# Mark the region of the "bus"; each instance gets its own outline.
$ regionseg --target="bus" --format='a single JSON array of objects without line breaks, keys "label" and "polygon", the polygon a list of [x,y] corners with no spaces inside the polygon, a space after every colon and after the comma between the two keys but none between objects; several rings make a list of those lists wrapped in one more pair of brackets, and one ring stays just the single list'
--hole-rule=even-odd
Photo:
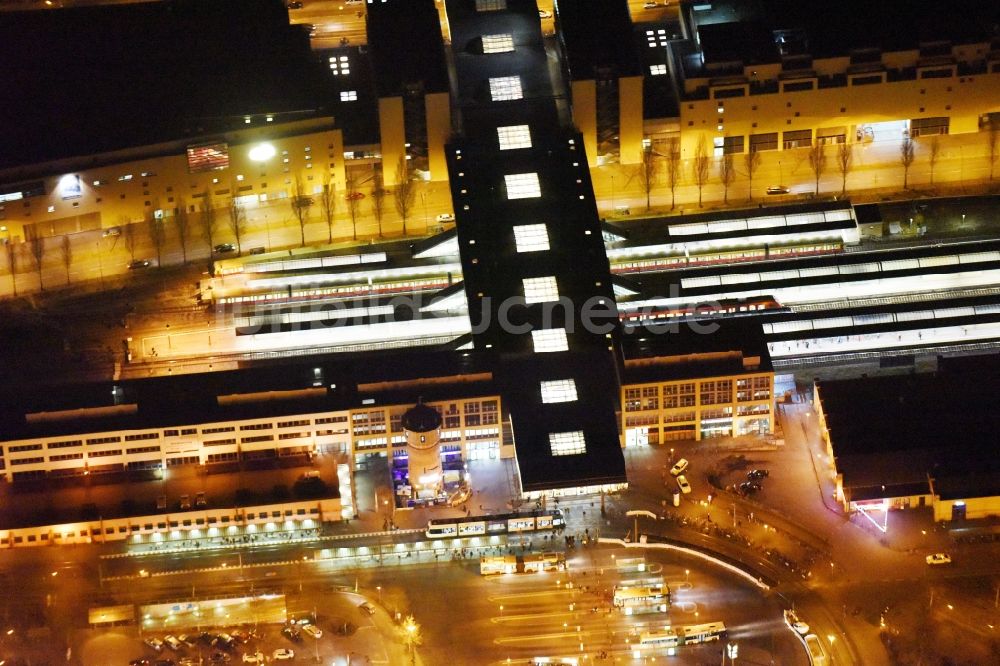
[{"label": "bus", "polygon": [[548,552],[546,553],[528,554],[520,556],[509,555],[503,556],[490,556],[482,557],[480,561],[480,575],[489,575],[523,573],[535,573],[564,570],[566,566],[565,555],[562,553]]},{"label": "bus", "polygon": [[640,646],[667,648],[705,643],[720,640],[726,633],[726,628],[723,622],[713,622],[704,624],[676,627],[666,626],[662,629],[643,632],[640,636]]},{"label": "bus", "polygon": [[565,524],[561,511],[557,510],[547,510],[523,514],[512,513],[487,516],[475,516],[445,519],[430,520],[425,534],[429,538],[477,536],[555,530],[564,528]]},{"label": "bus", "polygon": [[804,638],[811,666],[827,666],[828,663],[826,653],[818,636],[814,634],[809,634]]},{"label": "bus", "polygon": [[669,590],[663,584],[651,584],[640,586],[616,586],[614,590],[613,602],[616,607],[622,608],[625,615],[631,615],[643,612],[667,612],[669,597]]}]

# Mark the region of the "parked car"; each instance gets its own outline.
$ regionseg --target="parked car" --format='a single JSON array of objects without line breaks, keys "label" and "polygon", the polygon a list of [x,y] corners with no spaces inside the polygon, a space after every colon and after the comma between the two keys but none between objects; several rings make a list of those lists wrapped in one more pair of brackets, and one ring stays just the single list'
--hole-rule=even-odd
[{"label": "parked car", "polygon": [[689,463],[690,462],[683,458],[678,460],[670,470],[670,475],[677,476],[684,472],[689,467]]},{"label": "parked car", "polygon": [[786,622],[794,631],[802,636],[809,634],[809,625],[799,619],[794,610],[789,609],[784,611],[784,617]]},{"label": "parked car", "polygon": [[370,615],[374,615],[376,611],[372,605],[367,602],[362,602],[364,603],[359,604],[358,609]]},{"label": "parked car", "polygon": [[323,631],[316,626],[312,624],[306,624],[302,626],[302,631],[313,638],[318,639],[322,637]]},{"label": "parked car", "polygon": [[215,638],[213,642],[214,646],[222,649],[229,650],[235,646],[236,641],[232,636],[226,633],[220,633]]},{"label": "parked car", "polygon": [[172,635],[167,635],[163,640],[166,645],[169,646],[172,650],[177,651],[181,649],[183,645],[180,640],[176,637]]},{"label": "parked car", "polygon": [[754,481],[748,481],[740,484],[739,489],[740,492],[745,495],[750,495],[760,491],[761,489],[760,484]]},{"label": "parked car", "polygon": [[206,645],[211,645],[215,639],[215,635],[211,633],[206,631],[201,633],[198,637],[199,641]]},{"label": "parked car", "polygon": [[450,213],[443,213],[436,216],[436,221],[439,223],[444,223],[453,222],[455,219],[454,215]]},{"label": "parked car", "polygon": [[227,653],[216,651],[211,654],[209,658],[209,662],[213,664],[227,663],[230,661],[230,657]]},{"label": "parked car", "polygon": [[944,553],[935,553],[926,557],[926,561],[928,565],[937,565],[950,564],[952,560],[948,554]]},{"label": "parked car", "polygon": [[128,265],[128,270],[134,270],[143,269],[151,266],[152,262],[149,260],[142,259],[131,261]]},{"label": "parked car", "polygon": [[264,656],[261,652],[257,652],[253,654],[248,653],[244,653],[242,657],[242,662],[249,664],[264,664]]},{"label": "parked car", "polygon": [[303,8],[303,3],[300,1],[294,0],[287,3],[287,8],[292,10],[299,9]]},{"label": "parked car", "polygon": [[552,18],[552,14],[550,11],[544,10],[539,10],[539,18],[542,19],[547,19]]},{"label": "parked car", "polygon": [[775,195],[788,194],[790,191],[788,187],[781,185],[773,186],[767,188],[766,193],[769,195]]},{"label": "parked car", "polygon": [[755,469],[747,472],[747,480],[760,480],[769,476],[769,471],[765,469]]},{"label": "parked car", "polygon": [[191,509],[191,500],[190,495],[185,494],[180,496],[180,509]]},{"label": "parked car", "polygon": [[300,632],[296,627],[292,626],[286,626],[281,631],[282,635],[286,637],[289,641],[299,642],[302,640]]},{"label": "parked car", "polygon": [[221,254],[234,252],[236,250],[236,246],[231,243],[225,243],[214,246],[214,252]]},{"label": "parked car", "polygon": [[366,197],[363,192],[354,191],[346,194],[344,198],[350,201],[355,200],[360,200]]},{"label": "parked car", "polygon": [[644,9],[654,9],[662,5],[659,4],[661,3],[655,2],[646,2],[642,5]]},{"label": "parked car", "polygon": [[684,475],[680,475],[676,479],[678,487],[680,488],[682,494],[689,494],[692,490],[690,485]]},{"label": "parked car", "polygon": [[204,492],[197,492],[195,500],[195,507],[203,507],[207,505],[206,496]]},{"label": "parked car", "polygon": [[200,666],[200,662],[192,658],[188,657],[183,657],[178,662],[178,666]]},{"label": "parked car", "polygon": [[163,650],[164,644],[160,639],[153,637],[149,637],[151,638],[146,638],[143,642],[146,646],[153,650],[157,652],[161,652]]},{"label": "parked car", "polygon": [[107,229],[102,233],[102,237],[106,238],[109,237],[117,237],[121,235],[121,228],[116,226],[115,227],[111,227]]},{"label": "parked car", "polygon": [[129,662],[129,666],[150,666],[151,662],[147,659],[140,658],[138,659],[134,659]]},{"label": "parked car", "polygon": [[154,666],[176,666],[175,662],[171,659],[159,659],[154,662]]},{"label": "parked car", "polygon": [[195,647],[197,638],[196,636],[185,634],[181,634],[177,637],[184,645],[190,648]]}]

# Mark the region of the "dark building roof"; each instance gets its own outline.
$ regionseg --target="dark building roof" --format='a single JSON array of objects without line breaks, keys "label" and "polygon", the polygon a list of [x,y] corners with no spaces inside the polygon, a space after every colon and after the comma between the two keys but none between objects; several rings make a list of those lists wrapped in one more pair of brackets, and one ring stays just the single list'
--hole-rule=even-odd
[{"label": "dark building roof", "polygon": [[[366,47],[345,47],[315,51],[316,55],[324,66],[330,70],[333,75],[329,77],[330,105],[338,126],[343,132],[345,146],[372,144],[378,143],[380,132],[378,121],[378,97],[375,85],[372,63]],[[341,92],[355,92],[358,99],[347,101],[340,99]],[[345,75],[342,64],[349,65]],[[335,63],[337,67],[336,73],[332,68]]]},{"label": "dark building roof", "polygon": [[628,384],[692,378],[770,372],[773,368],[760,320],[755,318],[680,323],[676,326],[650,330],[647,326],[632,329],[622,336],[622,348],[626,360],[623,381]]},{"label": "dark building roof", "polygon": [[779,44],[785,55],[809,55],[820,58],[848,55],[853,51],[870,49],[893,51],[919,48],[922,43],[949,42],[956,44],[987,42],[996,37],[1000,18],[1000,4],[992,0],[954,0],[944,12],[930,4],[915,4],[909,0],[819,0],[808,2],[797,0],[758,0],[754,2],[730,1],[711,3],[711,10],[692,12],[705,58],[705,63],[739,61],[745,64],[776,62],[780,59]]},{"label": "dark building roof", "polygon": [[[449,145],[447,153],[465,284],[476,348],[496,354],[495,378],[509,414],[523,491],[625,482],[626,478],[615,413],[619,371],[613,341],[583,324],[583,303],[601,301],[608,312],[612,337],[617,334],[617,316],[606,254],[581,135],[560,123],[534,2],[511,0],[506,11],[475,12],[472,3],[450,0],[446,6],[456,51],[457,86],[463,121],[459,139]],[[524,278],[554,277],[561,303],[524,303]],[[535,252],[517,252],[514,224],[544,224],[549,248]],[[513,34],[516,48],[511,53],[485,54],[467,46],[484,34]],[[534,351],[532,330],[565,329],[568,351]],[[542,403],[541,381],[574,380],[577,400]],[[497,127],[527,124],[531,146],[500,151]],[[492,100],[489,84],[491,77],[518,76],[524,99]],[[506,175],[535,174],[540,195],[508,198]],[[561,455],[553,441],[582,434],[585,449]]]},{"label": "dark building roof", "polygon": [[617,76],[633,76],[641,73],[640,61],[633,42],[630,38],[632,31],[632,22],[627,0],[605,0],[601,2],[564,2],[556,4],[557,33],[566,55],[569,78],[573,80],[586,80],[606,78],[599,70],[609,69]]},{"label": "dark building roof", "polygon": [[698,34],[706,65],[735,61],[741,61],[747,64],[774,62],[780,58],[772,34],[768,27],[757,21],[735,23],[719,23],[699,26]]},{"label": "dark building roof", "polygon": [[448,92],[449,82],[438,11],[433,0],[392,0],[388,2],[367,3],[367,37],[374,67],[376,88],[379,97],[391,97],[403,95],[408,86],[419,85],[427,93]]},{"label": "dark building roof", "polygon": [[298,26],[290,26],[284,3],[279,0],[177,0],[162,2],[70,8],[53,11],[4,12],[0,25],[0,62],[4,63],[6,96],[0,110],[0,168],[150,144],[234,128],[243,123],[243,115],[269,113],[282,120],[281,112],[293,112],[294,117],[329,114],[326,85],[329,78],[310,50],[308,34]]},{"label": "dark building roof", "polygon": [[925,476],[956,479],[946,483],[949,492],[963,494],[961,479],[974,474],[1000,473],[1000,460],[996,455],[1000,442],[1000,414],[995,407],[995,397],[1000,387],[1000,357],[982,356],[975,359],[943,364],[936,374],[901,375],[818,382],[818,394],[826,420],[838,468],[844,475],[844,486],[873,485],[880,483],[914,481]]}]

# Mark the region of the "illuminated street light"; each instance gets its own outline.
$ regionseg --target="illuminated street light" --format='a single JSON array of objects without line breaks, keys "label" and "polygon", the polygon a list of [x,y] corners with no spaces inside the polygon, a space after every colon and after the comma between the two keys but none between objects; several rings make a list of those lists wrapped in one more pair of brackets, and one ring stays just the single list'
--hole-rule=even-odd
[{"label": "illuminated street light", "polygon": [[248,157],[255,162],[263,162],[273,157],[276,153],[274,146],[268,143],[262,143],[256,145],[249,150]]}]

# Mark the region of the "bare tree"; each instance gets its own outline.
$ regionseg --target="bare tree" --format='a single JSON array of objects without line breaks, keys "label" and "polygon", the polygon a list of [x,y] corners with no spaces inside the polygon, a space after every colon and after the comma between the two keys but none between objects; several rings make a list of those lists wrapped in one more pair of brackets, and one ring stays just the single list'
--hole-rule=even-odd
[{"label": "bare tree", "polygon": [[838,144],[837,163],[842,180],[842,196],[846,195],[846,180],[848,175],[852,168],[853,162],[853,145],[849,144],[845,141]]},{"label": "bare tree", "polygon": [[991,184],[994,177],[995,166],[1000,155],[1000,120],[991,120],[988,129],[987,140],[989,167],[989,177]]},{"label": "bare tree", "polygon": [[147,221],[147,232],[151,243],[156,251],[157,261],[157,267],[162,266],[161,256],[166,237],[166,229],[162,217],[157,217],[155,213],[150,215]]},{"label": "bare tree", "polygon": [[640,161],[636,166],[636,174],[646,196],[646,211],[650,210],[651,206],[651,191],[655,187],[658,170],[659,165],[655,154],[651,145],[645,145],[640,156]]},{"label": "bare tree", "polygon": [[377,219],[379,238],[383,236],[382,224],[385,202],[385,198],[387,193],[384,187],[382,173],[380,169],[376,169],[373,178],[373,185],[370,196],[371,198],[371,206],[372,214]]},{"label": "bare tree", "polygon": [[215,245],[214,241],[217,228],[217,216],[211,191],[205,190],[202,194],[202,209],[200,219],[200,231],[209,248],[209,253],[213,252]]},{"label": "bare tree", "polygon": [[187,264],[187,247],[190,236],[190,218],[183,198],[179,198],[177,207],[174,210],[172,220],[182,251],[182,260],[185,265]]},{"label": "bare tree", "polygon": [[333,235],[332,233],[334,225],[336,208],[336,192],[335,181],[332,174],[328,174],[322,185],[322,189],[319,195],[320,208],[324,219],[328,227],[328,243],[333,243]]},{"label": "bare tree", "polygon": [[247,223],[247,216],[245,208],[237,196],[231,196],[227,205],[228,223],[229,227],[232,232],[237,244],[238,255],[242,256],[242,248],[241,244],[242,238],[246,231]]},{"label": "bare tree", "polygon": [[345,185],[348,210],[351,218],[353,235],[353,240],[357,241],[357,219],[359,211],[360,199],[364,196],[357,189],[358,182],[356,174],[348,173],[346,176]]},{"label": "bare tree", "polygon": [[66,273],[66,284],[69,285],[71,281],[70,272],[73,257],[70,239],[68,234],[62,236],[59,249],[60,251],[60,257]]},{"label": "bare tree", "polygon": [[667,183],[671,193],[671,210],[675,209],[675,195],[676,189],[683,177],[683,172],[681,166],[681,157],[679,149],[676,142],[671,142],[669,151],[666,161],[666,169]]},{"label": "bare tree", "polygon": [[407,220],[415,200],[416,186],[409,169],[409,165],[405,155],[400,157],[396,170],[396,177],[397,183],[396,188],[393,192],[393,196],[395,207],[402,220],[402,229],[404,237],[407,233]]},{"label": "bare tree", "polygon": [[8,241],[4,245],[5,253],[9,270],[10,270],[13,297],[17,297],[16,279],[17,265],[18,265],[15,245]]},{"label": "bare tree", "polygon": [[308,218],[308,212],[313,203],[313,199],[304,190],[301,179],[296,177],[294,184],[293,195],[290,199],[290,203],[292,211],[296,217],[300,228],[301,246],[305,247],[305,235],[304,231]]},{"label": "bare tree", "polygon": [[760,152],[755,150],[752,145],[744,156],[744,168],[746,169],[748,181],[748,200],[752,201],[752,184],[754,175],[760,166],[762,159]]},{"label": "bare tree", "polygon": [[40,291],[44,291],[43,279],[42,276],[43,262],[46,250],[46,248],[43,236],[38,235],[36,230],[36,234],[32,236],[29,242],[29,248],[34,261],[36,270],[38,275]]},{"label": "bare tree", "polygon": [[126,249],[129,253],[130,261],[135,261],[135,252],[137,247],[138,241],[136,225],[123,216],[120,224],[121,230],[121,236]]},{"label": "bare tree", "polygon": [[935,169],[940,156],[940,139],[938,135],[934,135],[930,140],[928,147],[929,151],[928,156],[930,171],[930,185],[933,186]]},{"label": "bare tree", "polygon": [[702,208],[702,194],[704,185],[706,184],[710,175],[711,159],[708,153],[705,137],[702,135],[699,139],[692,165],[693,177],[698,188],[699,198],[698,205]]},{"label": "bare tree", "polygon": [[903,185],[904,189],[908,189],[908,172],[914,161],[915,157],[915,147],[913,139],[909,136],[905,136],[900,146],[900,162],[904,169],[904,181]]},{"label": "bare tree", "polygon": [[724,203],[728,204],[728,191],[736,176],[734,161],[734,156],[730,153],[725,153],[719,163],[719,176],[724,188]]},{"label": "bare tree", "polygon": [[815,178],[815,194],[819,195],[819,181],[826,169],[827,163],[827,156],[824,149],[824,145],[818,141],[810,147],[808,154],[808,161]]}]

